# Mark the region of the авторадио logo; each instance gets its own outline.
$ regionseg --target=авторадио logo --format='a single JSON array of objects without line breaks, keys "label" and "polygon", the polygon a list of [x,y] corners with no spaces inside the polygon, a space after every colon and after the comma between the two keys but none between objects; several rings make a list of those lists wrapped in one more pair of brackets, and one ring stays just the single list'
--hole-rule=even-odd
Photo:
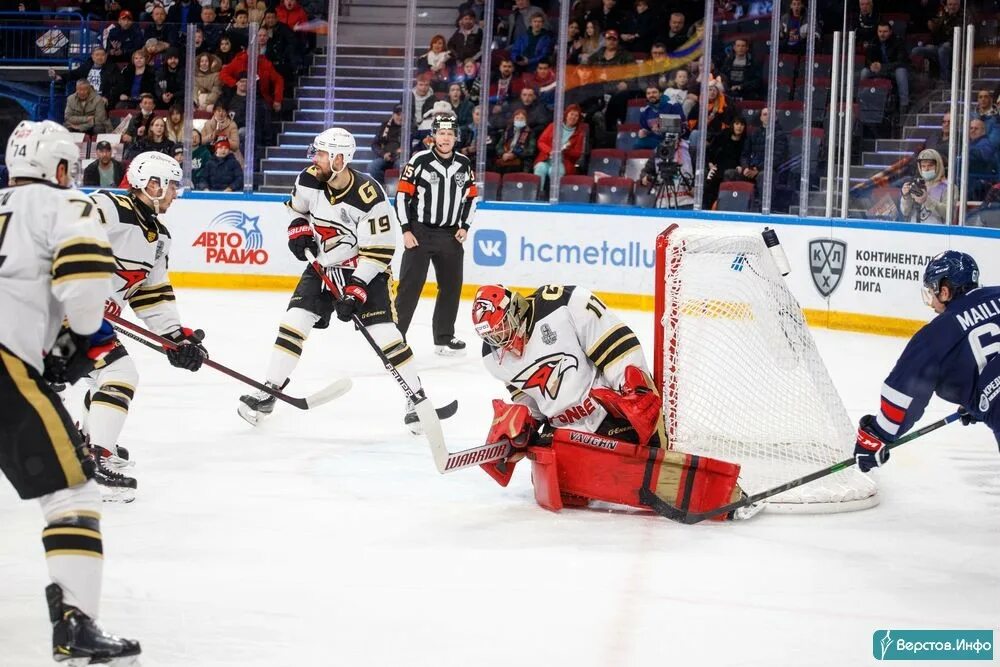
[{"label": "\u0430\u0432\u0442\u043e\u0440\u0430\u0434\u0438\u043e logo", "polygon": [[505,232],[494,229],[478,229],[474,231],[473,246],[473,254],[475,263],[482,266],[502,266],[506,263],[507,239]]},{"label": "\u0430\u0432\u0442\u043e\u0440\u0430\u0434\u0438\u043e logo", "polygon": [[267,263],[269,259],[268,253],[263,247],[263,235],[259,226],[259,216],[250,216],[240,211],[230,210],[220,214],[211,221],[208,231],[203,231],[193,243],[192,247],[205,247],[205,262],[212,263],[262,265]]}]

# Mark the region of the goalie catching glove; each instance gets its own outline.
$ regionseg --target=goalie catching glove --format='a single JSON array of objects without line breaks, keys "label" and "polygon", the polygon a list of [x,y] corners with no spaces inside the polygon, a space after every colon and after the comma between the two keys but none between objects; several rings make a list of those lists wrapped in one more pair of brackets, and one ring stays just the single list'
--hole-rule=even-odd
[{"label": "goalie catching glove", "polygon": [[623,384],[618,391],[609,388],[595,387],[590,390],[590,395],[614,417],[627,420],[638,436],[638,444],[645,445],[659,428],[662,407],[660,397],[653,387],[653,383],[647,374],[637,366],[629,365],[625,371]]},{"label": "goalie catching glove", "polygon": [[170,364],[176,367],[186,369],[193,372],[199,370],[204,359],[208,357],[208,352],[201,343],[205,335],[203,331],[186,328],[180,328],[163,336],[177,345],[175,347],[166,349],[166,355]]}]

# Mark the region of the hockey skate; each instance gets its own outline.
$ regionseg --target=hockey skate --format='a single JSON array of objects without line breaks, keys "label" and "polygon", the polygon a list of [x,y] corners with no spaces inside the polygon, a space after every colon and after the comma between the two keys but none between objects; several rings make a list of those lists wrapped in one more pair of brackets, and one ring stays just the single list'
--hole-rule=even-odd
[{"label": "hockey skate", "polygon": [[[240,397],[240,403],[237,410],[240,417],[252,425],[256,426],[273,412],[275,404],[277,399],[272,395],[263,391],[258,391],[251,394],[244,395]],[[267,386],[279,389],[281,388],[276,385],[267,382]]]},{"label": "hockey skate", "polygon": [[406,405],[406,409],[404,417],[404,423],[413,435],[421,435],[423,432],[423,428],[416,412],[415,406],[413,401],[408,399]]},{"label": "hockey skate", "polygon": [[64,604],[62,587],[54,583],[46,587],[46,595],[51,621],[53,625],[53,657],[56,662],[77,667],[94,664],[112,665],[119,667],[137,665],[141,649],[139,642],[114,636],[106,633],[88,616],[78,609]]},{"label": "hockey skate", "polygon": [[136,479],[125,475],[109,467],[104,457],[95,454],[94,458],[96,465],[93,477],[100,487],[103,502],[112,502],[129,503],[134,501],[137,484]]},{"label": "hockey skate", "polygon": [[[732,521],[740,521],[749,519],[756,515],[765,509],[766,505],[766,501],[760,501],[747,506],[733,510],[725,519]],[[744,492],[739,500],[744,501],[747,497]]]},{"label": "hockey skate", "polygon": [[466,351],[466,343],[457,338],[453,337],[448,343],[440,345],[435,345],[435,354],[447,357],[460,357],[465,355]]},{"label": "hockey skate", "polygon": [[115,444],[113,451],[97,446],[92,446],[95,456],[100,457],[104,460],[106,466],[113,471],[119,471],[136,465],[130,458],[129,449]]}]

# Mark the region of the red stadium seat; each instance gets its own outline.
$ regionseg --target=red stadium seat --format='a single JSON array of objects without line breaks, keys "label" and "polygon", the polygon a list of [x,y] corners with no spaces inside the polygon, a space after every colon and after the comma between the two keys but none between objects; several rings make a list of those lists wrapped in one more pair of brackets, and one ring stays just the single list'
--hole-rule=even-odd
[{"label": "red stadium seat", "polygon": [[718,211],[746,212],[750,212],[754,191],[754,184],[746,181],[726,181],[721,183],[716,208]]},{"label": "red stadium seat", "polygon": [[588,173],[592,175],[600,173],[610,176],[620,176],[624,166],[626,152],[618,149],[594,149],[591,154]]},{"label": "red stadium seat", "polygon": [[568,175],[562,177],[560,181],[559,194],[559,199],[560,203],[588,203],[591,201],[594,185],[594,181],[592,177],[587,175]]},{"label": "red stadium seat", "polygon": [[484,201],[499,201],[499,192],[501,181],[501,174],[497,172],[487,171],[484,175]]},{"label": "red stadium seat", "polygon": [[630,179],[622,177],[605,177],[597,180],[596,189],[596,203],[607,205],[627,205],[631,203],[631,198],[634,182]]},{"label": "red stadium seat", "polygon": [[538,200],[540,188],[540,178],[534,174],[522,173],[510,173],[503,176],[500,192],[503,201],[512,202],[533,202]]},{"label": "red stadium seat", "polygon": [[635,180],[639,179],[643,168],[648,160],[653,156],[654,150],[636,150],[630,151],[626,154],[626,158],[624,176]]}]

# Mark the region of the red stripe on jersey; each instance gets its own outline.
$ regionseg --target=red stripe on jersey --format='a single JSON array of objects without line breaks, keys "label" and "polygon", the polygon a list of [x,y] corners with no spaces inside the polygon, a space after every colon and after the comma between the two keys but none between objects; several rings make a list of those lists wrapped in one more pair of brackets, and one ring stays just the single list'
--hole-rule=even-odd
[{"label": "red stripe on jersey", "polygon": [[881,412],[891,421],[897,424],[901,424],[905,418],[905,410],[894,405],[884,398],[881,398]]}]

